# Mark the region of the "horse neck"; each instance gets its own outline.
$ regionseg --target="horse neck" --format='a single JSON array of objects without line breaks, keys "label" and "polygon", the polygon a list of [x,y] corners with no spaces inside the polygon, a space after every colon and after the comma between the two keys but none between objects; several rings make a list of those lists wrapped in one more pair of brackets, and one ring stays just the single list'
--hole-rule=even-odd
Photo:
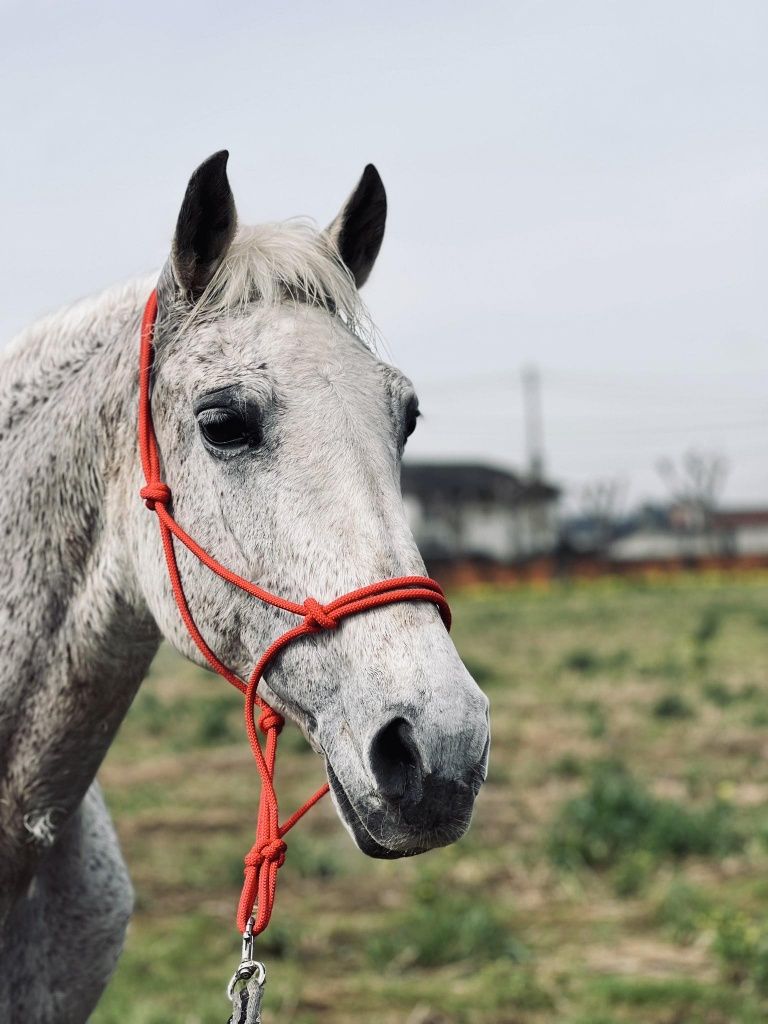
[{"label": "horse neck", "polygon": [[146,289],[135,287],[110,294],[31,328],[14,343],[0,364],[0,463],[4,476],[0,493],[0,524],[7,552],[0,566],[0,653],[5,672],[0,679],[0,838],[0,864],[13,861],[13,849],[30,842],[30,835],[19,835],[19,822],[26,818],[32,838],[44,846],[54,839],[57,826],[76,808],[99,765],[159,643],[159,633],[144,604],[123,542],[125,510],[136,469],[136,364],[139,320]]}]

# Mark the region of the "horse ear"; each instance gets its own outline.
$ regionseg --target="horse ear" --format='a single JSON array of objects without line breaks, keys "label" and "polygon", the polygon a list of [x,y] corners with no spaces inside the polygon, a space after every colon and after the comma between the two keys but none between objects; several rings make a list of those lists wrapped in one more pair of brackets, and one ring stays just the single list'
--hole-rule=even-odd
[{"label": "horse ear", "polygon": [[372,269],[380,249],[384,233],[387,209],[386,193],[379,173],[372,164],[368,163],[358,184],[342,209],[327,230],[344,263],[351,273],[358,288],[364,284]]},{"label": "horse ear", "polygon": [[222,150],[214,154],[201,164],[190,178],[178,218],[171,253],[171,263],[178,286],[195,301],[207,287],[224,258],[234,236],[237,222],[235,206],[226,171],[229,152]]}]

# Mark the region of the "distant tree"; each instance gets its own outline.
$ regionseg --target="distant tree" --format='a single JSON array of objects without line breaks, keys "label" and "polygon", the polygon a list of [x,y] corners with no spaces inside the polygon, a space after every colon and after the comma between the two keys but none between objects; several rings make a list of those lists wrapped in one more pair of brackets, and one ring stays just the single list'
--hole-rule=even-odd
[{"label": "distant tree", "polygon": [[669,458],[660,459],[657,464],[658,472],[669,490],[673,505],[673,515],[679,527],[690,532],[701,532],[708,540],[711,551],[715,549],[714,515],[718,507],[729,469],[728,461],[722,454],[711,452],[699,452],[691,450],[687,452],[676,462]]},{"label": "distant tree", "polygon": [[594,481],[584,486],[580,496],[580,507],[581,515],[593,523],[595,534],[595,546],[598,551],[605,551],[614,535],[615,528],[623,507],[626,494],[626,486],[623,480],[607,478]]}]

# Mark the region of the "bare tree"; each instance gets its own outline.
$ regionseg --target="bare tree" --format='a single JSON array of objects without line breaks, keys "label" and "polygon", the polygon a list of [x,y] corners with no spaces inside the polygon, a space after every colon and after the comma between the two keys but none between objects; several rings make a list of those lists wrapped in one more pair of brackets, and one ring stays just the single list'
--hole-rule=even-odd
[{"label": "bare tree", "polygon": [[626,492],[626,485],[624,481],[614,478],[607,478],[594,481],[584,486],[580,495],[580,513],[595,524],[595,547],[602,552],[606,550],[613,536],[614,529],[624,503]]},{"label": "bare tree", "polygon": [[708,539],[710,550],[715,550],[714,515],[718,506],[729,469],[728,461],[722,454],[711,452],[699,452],[691,450],[685,453],[676,464],[671,458],[660,459],[657,464],[658,472],[667,486],[673,503],[673,512],[680,527],[687,532],[700,532]]}]

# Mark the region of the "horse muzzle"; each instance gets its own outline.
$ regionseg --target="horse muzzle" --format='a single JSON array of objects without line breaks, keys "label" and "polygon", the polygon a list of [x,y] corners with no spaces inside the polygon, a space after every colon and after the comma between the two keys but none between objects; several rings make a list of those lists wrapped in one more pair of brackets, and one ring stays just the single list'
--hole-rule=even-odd
[{"label": "horse muzzle", "polygon": [[372,857],[391,859],[414,855],[455,842],[464,834],[469,826],[476,797],[486,776],[490,738],[487,722],[481,736],[464,737],[445,745],[450,753],[437,766],[433,764],[416,731],[406,717],[397,716],[375,732],[367,752],[368,776],[374,782],[357,793],[346,772],[344,783],[328,758],[326,765],[332,795],[340,815],[361,851]]}]

